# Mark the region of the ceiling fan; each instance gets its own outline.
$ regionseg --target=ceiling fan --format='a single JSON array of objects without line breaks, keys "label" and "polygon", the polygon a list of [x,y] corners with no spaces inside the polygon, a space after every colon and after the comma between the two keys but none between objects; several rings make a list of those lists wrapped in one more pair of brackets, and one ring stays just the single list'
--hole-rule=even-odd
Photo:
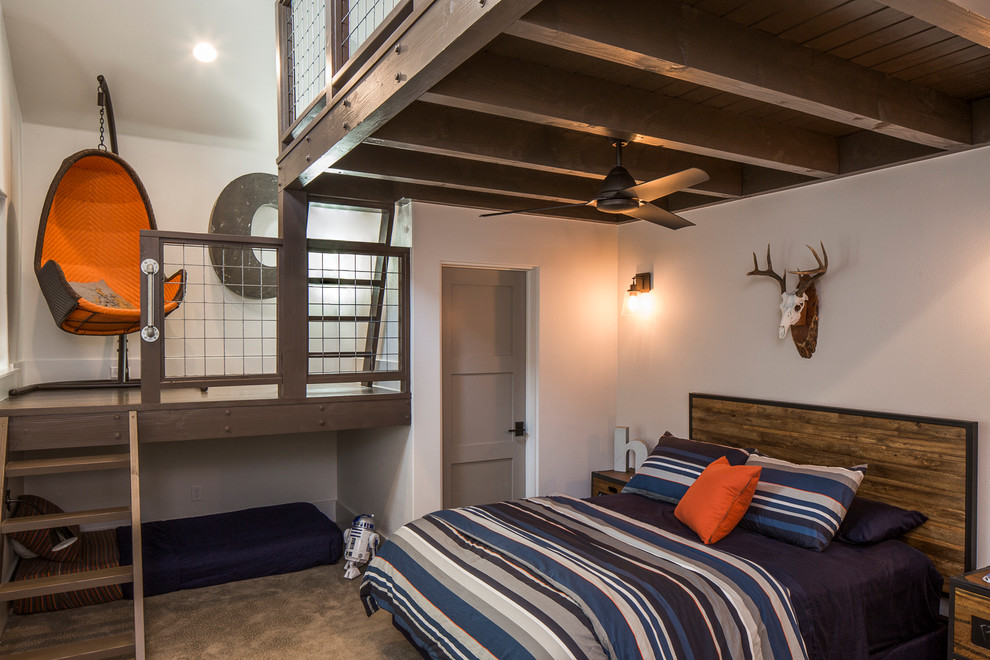
[{"label": "ceiling fan", "polygon": [[646,182],[638,185],[622,164],[622,148],[627,142],[615,139],[612,143],[616,150],[616,164],[604,179],[595,198],[587,202],[482,214],[481,218],[516,213],[522,213],[585,206],[591,206],[603,212],[613,214],[621,214],[648,221],[672,229],[677,229],[695,224],[650,202],[678,191],[708,180],[710,175],[697,168],[690,168],[677,173]]}]

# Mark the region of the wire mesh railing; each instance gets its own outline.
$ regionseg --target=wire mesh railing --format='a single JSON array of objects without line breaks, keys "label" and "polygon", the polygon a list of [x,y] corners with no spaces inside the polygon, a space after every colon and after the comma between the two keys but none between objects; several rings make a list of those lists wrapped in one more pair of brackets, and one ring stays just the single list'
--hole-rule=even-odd
[{"label": "wire mesh railing", "polygon": [[277,291],[277,266],[264,263],[277,264],[277,246],[218,246],[184,243],[164,243],[164,268],[182,268],[187,272],[186,294],[180,309],[165,320],[164,382],[203,377],[277,376],[277,322],[278,318]]},{"label": "wire mesh railing", "polygon": [[[281,240],[276,238],[174,232],[146,231],[141,236],[142,268],[148,279],[142,294],[142,401],[158,402],[161,389],[194,386],[205,387],[276,383],[280,381],[278,332],[279,310],[277,293]],[[157,280],[162,272],[184,271],[184,292],[178,308],[164,319],[162,289]]]},{"label": "wire mesh railing", "polygon": [[325,90],[326,84],[327,51],[326,18],[326,0],[292,0],[287,16],[288,22],[286,51],[290,117],[288,123],[294,122],[313,101]]},{"label": "wire mesh railing", "polygon": [[339,241],[308,240],[308,321],[309,326],[308,382],[363,382],[402,391],[406,391],[408,326],[406,320],[408,289],[407,275],[409,250],[376,244]]},{"label": "wire mesh railing", "polygon": [[281,142],[285,147],[298,137],[326,106],[357,70],[367,62],[414,11],[414,0],[279,0],[278,26],[279,42],[279,58],[283,72],[280,79],[279,120]]},{"label": "wire mesh railing", "polygon": [[357,53],[359,49],[398,4],[401,0],[344,0],[344,10],[343,15],[340,19],[341,27],[341,33],[344,37],[348,54]]},{"label": "wire mesh railing", "polygon": [[[408,310],[408,249],[365,242],[308,240],[308,268],[305,282],[280,282],[282,239],[228,235],[146,231],[141,238],[142,267],[148,278],[142,293],[142,402],[160,402],[162,389],[185,387],[203,388],[280,383],[285,369],[306,370],[308,383],[351,384],[364,392],[408,392],[409,337]],[[304,364],[285,365],[280,328],[297,321],[308,325],[308,343]],[[163,272],[184,271],[184,290],[179,307],[164,318]],[[307,302],[293,312],[300,318],[287,318],[288,310],[280,304],[279,292],[305,290]]]}]

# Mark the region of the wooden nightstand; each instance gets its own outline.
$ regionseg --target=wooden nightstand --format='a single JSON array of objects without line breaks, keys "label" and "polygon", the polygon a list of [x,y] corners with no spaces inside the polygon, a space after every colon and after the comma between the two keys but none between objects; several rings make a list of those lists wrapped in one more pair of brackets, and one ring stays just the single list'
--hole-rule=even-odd
[{"label": "wooden nightstand", "polygon": [[613,470],[606,470],[592,472],[591,493],[592,497],[609,494],[615,494],[621,492],[623,487],[635,473],[635,471],[622,472]]},{"label": "wooden nightstand", "polygon": [[982,577],[990,575],[990,567],[982,569],[951,578],[949,622],[949,658],[970,660],[983,659],[990,659],[990,583],[984,581]]}]

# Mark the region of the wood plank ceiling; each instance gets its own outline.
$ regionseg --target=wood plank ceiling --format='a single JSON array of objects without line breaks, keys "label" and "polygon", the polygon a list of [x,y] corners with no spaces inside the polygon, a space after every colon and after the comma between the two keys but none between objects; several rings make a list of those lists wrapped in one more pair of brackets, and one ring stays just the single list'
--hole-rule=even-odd
[{"label": "wood plank ceiling", "polygon": [[[312,193],[390,202],[402,197],[495,210],[512,210],[590,200],[616,159],[609,138],[627,140],[623,163],[638,181],[650,180],[693,166],[707,171],[711,180],[657,202],[674,212],[971,148],[990,142],[990,19],[969,7],[974,0],[545,0],[506,24],[485,46],[467,53],[438,80],[395,102],[366,135],[337,140],[306,189]],[[545,213],[602,222],[630,221],[626,216],[607,215],[587,206]],[[304,180],[289,170],[282,187],[298,187]]]}]

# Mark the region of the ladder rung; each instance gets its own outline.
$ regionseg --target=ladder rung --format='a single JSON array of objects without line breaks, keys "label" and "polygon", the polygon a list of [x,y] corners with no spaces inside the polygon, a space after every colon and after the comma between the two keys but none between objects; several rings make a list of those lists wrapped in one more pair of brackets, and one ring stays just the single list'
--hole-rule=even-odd
[{"label": "ladder rung", "polygon": [[115,657],[123,655],[133,655],[135,650],[133,634],[129,633],[103,637],[57,646],[11,654],[3,657],[15,660],[66,660],[70,658],[83,658],[90,659]]},{"label": "ladder rung", "polygon": [[129,467],[129,454],[122,454],[94,455],[45,459],[20,460],[8,462],[6,468],[6,477],[15,477],[85,471],[125,468]]},{"label": "ladder rung", "polygon": [[352,351],[348,352],[312,352],[308,353],[308,358],[336,359],[337,358],[368,358],[373,357],[374,354],[369,351]]},{"label": "ladder rung", "polygon": [[0,525],[0,532],[9,533],[66,526],[129,520],[131,510],[129,506],[52,514],[26,516],[4,519]]},{"label": "ladder rung", "polygon": [[133,578],[133,566],[124,566],[52,576],[28,579],[5,583],[0,586],[0,602],[22,598],[27,598],[131,582]]},{"label": "ladder rung", "polygon": [[379,288],[383,286],[383,281],[378,279],[341,278],[326,278],[312,277],[308,279],[308,284],[320,286],[341,286],[345,285],[363,287],[377,287]]},{"label": "ladder rung", "polygon": [[378,321],[371,316],[363,315],[328,315],[324,316],[316,315],[312,315],[308,317],[308,322],[336,322],[340,321],[351,322],[367,322]]}]

